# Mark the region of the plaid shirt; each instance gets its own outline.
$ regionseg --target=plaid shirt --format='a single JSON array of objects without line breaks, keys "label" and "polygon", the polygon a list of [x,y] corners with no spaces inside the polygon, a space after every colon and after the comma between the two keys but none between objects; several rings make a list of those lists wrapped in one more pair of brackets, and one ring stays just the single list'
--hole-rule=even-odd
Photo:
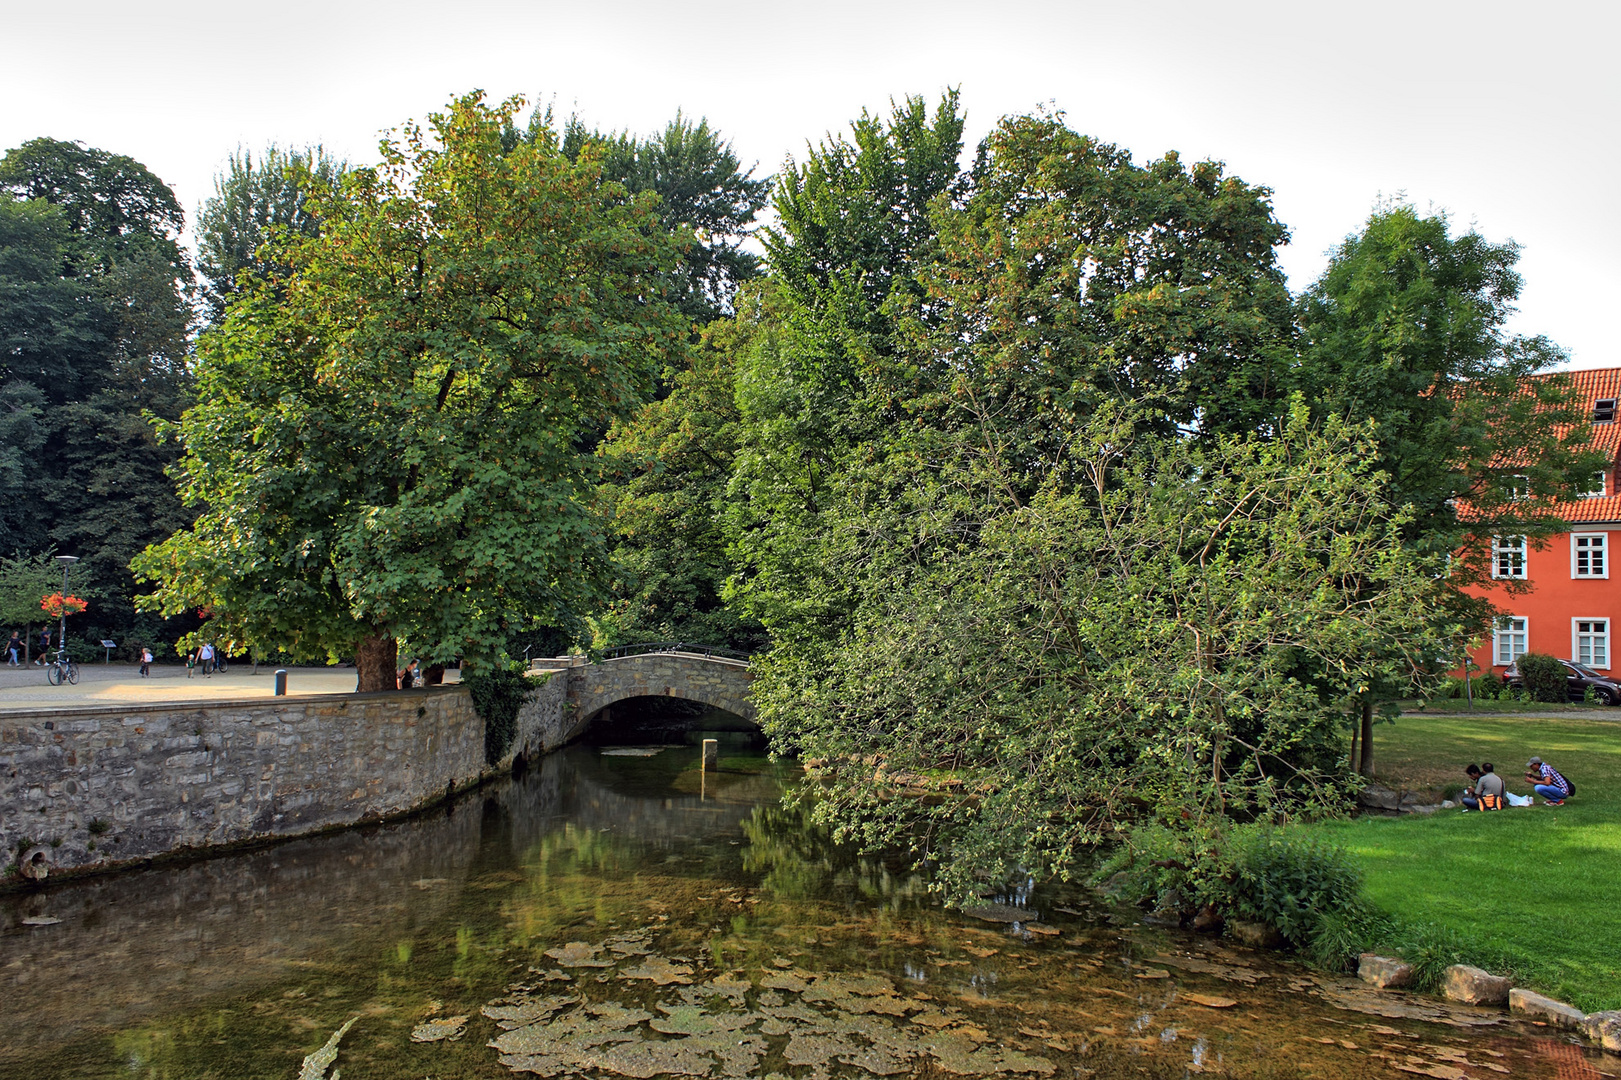
[{"label": "plaid shirt", "polygon": [[1543,783],[1558,787],[1564,794],[1568,795],[1570,791],[1569,783],[1560,773],[1547,763],[1543,763],[1540,767]]}]

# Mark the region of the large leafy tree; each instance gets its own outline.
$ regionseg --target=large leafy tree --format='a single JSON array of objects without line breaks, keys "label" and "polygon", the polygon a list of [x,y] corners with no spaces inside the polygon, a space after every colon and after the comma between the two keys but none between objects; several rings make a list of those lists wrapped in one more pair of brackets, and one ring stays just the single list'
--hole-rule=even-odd
[{"label": "large leafy tree", "polygon": [[885,442],[916,423],[894,388],[907,367],[899,322],[916,310],[923,293],[916,266],[935,243],[931,204],[960,188],[963,117],[954,91],[931,107],[920,97],[907,98],[882,115],[863,113],[845,135],[830,136],[779,177],[773,203],[778,222],[761,234],[771,262],[770,302],[764,312],[765,326],[737,356],[737,394],[742,425],[728,512],[736,572],[727,589],[731,601],[778,637],[826,638],[844,624],[851,598],[841,569],[820,554],[829,522],[850,491],[877,476],[878,491],[901,475],[883,462]]},{"label": "large leafy tree", "polygon": [[285,233],[266,265],[287,267],[232,303],[223,328],[201,341],[199,402],[181,423],[183,494],[205,509],[195,526],[142,554],[136,569],[158,587],[147,602],[168,611],[210,606],[221,631],[239,643],[285,650],[296,657],[356,655],[362,691],[389,686],[399,639],[432,660],[496,661],[510,636],[539,621],[555,626],[583,613],[603,541],[592,504],[597,470],[576,444],[579,433],[633,410],[655,372],[684,349],[685,326],[661,290],[678,255],[649,198],[604,181],[592,153],[573,162],[545,137],[511,148],[501,138],[522,101],[491,107],[476,93],[385,141],[381,166],[349,171],[336,194],[315,191],[311,209],[323,222],[318,236]]},{"label": "large leafy tree", "polygon": [[164,470],[175,458],[172,448],[159,445],[143,413],[175,419],[189,402],[190,267],[178,240],[185,219],[168,186],[131,158],[69,142],[39,138],[8,152],[0,163],[0,522],[4,529],[0,550],[38,553],[51,548],[80,555],[74,586],[97,598],[84,629],[94,637],[155,639],[164,632],[157,619],[137,617],[130,602],[135,588],[127,567],[132,555],[189,520]]},{"label": "large leafy tree", "polygon": [[259,253],[280,229],[311,237],[319,231],[319,219],[308,207],[312,188],[329,191],[335,188],[346,165],[319,146],[291,150],[272,145],[257,158],[247,150],[235,151],[215,181],[213,194],[202,204],[197,221],[198,270],[210,325],[222,323],[229,300],[237,293],[237,276],[247,271],[260,280],[285,274],[285,268],[265,266]]},{"label": "large leafy tree", "polygon": [[763,643],[762,627],[724,603],[724,586],[731,574],[725,526],[730,480],[740,435],[735,383],[736,358],[766,332],[760,289],[750,287],[739,295],[737,316],[708,324],[687,368],[674,374],[669,393],[613,428],[599,449],[606,471],[602,503],[613,519],[614,538],[612,602],[597,624],[603,645],[648,640],[678,640],[751,649]]},{"label": "large leafy tree", "polygon": [[[1477,589],[1490,579],[1491,536],[1525,536],[1536,544],[1562,528],[1557,505],[1577,497],[1608,462],[1585,447],[1589,417],[1566,379],[1548,373],[1566,361],[1565,353],[1546,338],[1509,334],[1505,328],[1522,285],[1516,244],[1492,243],[1473,230],[1454,236],[1444,215],[1423,216],[1406,204],[1377,208],[1361,231],[1340,244],[1323,275],[1299,298],[1300,354],[1288,382],[1305,395],[1318,414],[1374,424],[1378,466],[1389,478],[1391,501],[1411,508],[1403,539],[1421,553],[1451,555],[1447,614],[1474,636],[1485,631],[1495,612]],[[1360,706],[1358,769],[1371,776],[1376,701],[1394,697],[1398,688],[1370,684]]]},{"label": "large leafy tree", "polygon": [[1085,850],[1146,820],[1209,821],[1340,802],[1344,710],[1369,680],[1423,684],[1442,590],[1437,567],[1402,542],[1403,513],[1388,503],[1367,430],[1313,426],[1301,404],[1274,435],[1197,440],[1139,433],[1127,407],[1107,404],[1076,428],[1030,492],[1030,469],[1002,451],[1008,436],[996,409],[965,404],[961,423],[895,501],[873,502],[843,515],[830,537],[858,599],[847,629],[824,651],[789,641],[756,662],[755,694],[767,732],[812,763],[805,795],[838,835],[872,847],[901,848],[937,867],[934,884],[959,903],[1009,879],[1066,877],[1085,865]]},{"label": "large leafy tree", "polygon": [[[660,133],[647,137],[591,130],[575,117],[566,122],[562,135],[562,148],[572,159],[589,150],[600,156],[603,177],[634,193],[651,192],[659,197],[657,212],[665,227],[683,241],[682,261],[672,280],[671,296],[685,316],[698,328],[730,312],[736,288],[759,274],[759,258],[742,245],[754,230],[756,216],[767,202],[771,180],[753,177],[753,168],[744,169],[732,146],[702,118],[696,123],[679,113]],[[528,136],[550,131],[550,115],[543,111],[532,116]]]}]

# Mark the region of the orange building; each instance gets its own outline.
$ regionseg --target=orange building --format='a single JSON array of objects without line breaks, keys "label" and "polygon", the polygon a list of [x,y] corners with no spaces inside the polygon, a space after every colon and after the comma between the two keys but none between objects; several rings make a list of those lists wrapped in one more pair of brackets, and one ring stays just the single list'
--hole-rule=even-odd
[{"label": "orange building", "polygon": [[1593,445],[1607,455],[1608,465],[1584,498],[1559,508],[1559,515],[1569,523],[1569,532],[1553,537],[1544,549],[1531,548],[1522,537],[1500,537],[1493,540],[1492,577],[1523,580],[1531,586],[1530,591],[1512,595],[1502,588],[1484,592],[1506,616],[1498,620],[1491,636],[1471,656],[1483,671],[1499,673],[1520,654],[1529,651],[1577,661],[1607,675],[1621,674],[1621,665],[1613,660],[1615,623],[1621,618],[1621,568],[1612,568],[1615,545],[1621,542],[1621,498],[1617,482],[1621,451],[1621,367],[1568,373],[1590,406]]}]

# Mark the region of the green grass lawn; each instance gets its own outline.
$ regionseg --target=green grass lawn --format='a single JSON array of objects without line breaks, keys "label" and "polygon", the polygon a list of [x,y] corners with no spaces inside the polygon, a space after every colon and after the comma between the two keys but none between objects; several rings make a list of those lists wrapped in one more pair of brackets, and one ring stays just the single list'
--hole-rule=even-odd
[{"label": "green grass lawn", "polygon": [[1326,824],[1318,828],[1358,856],[1366,867],[1368,898],[1408,921],[1433,923],[1456,930],[1484,960],[1510,965],[1525,984],[1588,1011],[1621,1008],[1621,722],[1540,717],[1407,715],[1393,725],[1379,725],[1375,741],[1378,779],[1389,786],[1436,792],[1445,783],[1463,780],[1464,764],[1491,760],[1516,794],[1529,794],[1523,767],[1532,754],[1546,759],[1575,783],[1579,793],[1562,806],[1471,813],[1443,809],[1432,816],[1368,817]]}]

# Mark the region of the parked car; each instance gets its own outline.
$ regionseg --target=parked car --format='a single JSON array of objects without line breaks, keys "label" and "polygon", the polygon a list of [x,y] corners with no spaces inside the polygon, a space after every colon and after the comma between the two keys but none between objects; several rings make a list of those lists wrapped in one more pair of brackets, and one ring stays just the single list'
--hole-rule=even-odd
[{"label": "parked car", "polygon": [[[1565,667],[1570,700],[1585,700],[1587,688],[1591,687],[1596,700],[1603,705],[1610,706],[1621,702],[1621,680],[1600,674],[1592,669],[1571,660],[1561,658],[1559,662]],[[1523,686],[1516,663],[1508,665],[1503,674],[1504,683],[1518,690]]]}]

